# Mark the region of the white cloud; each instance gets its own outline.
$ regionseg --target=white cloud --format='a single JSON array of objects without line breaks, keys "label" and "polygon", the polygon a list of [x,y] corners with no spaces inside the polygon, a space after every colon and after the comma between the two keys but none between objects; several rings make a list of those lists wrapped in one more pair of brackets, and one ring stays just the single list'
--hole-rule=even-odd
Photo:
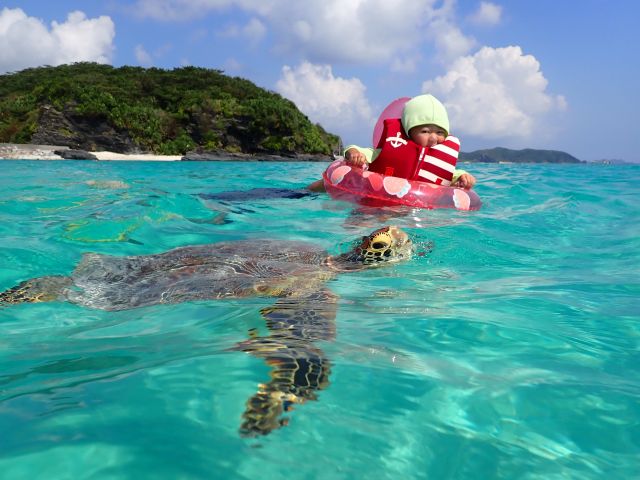
[{"label": "white cloud", "polygon": [[438,59],[446,64],[457,58],[470,52],[477,44],[473,38],[465,36],[459,28],[455,27],[449,19],[437,19],[432,22],[429,29],[430,35],[436,47]]},{"label": "white cloud", "polygon": [[134,52],[136,58],[139,64],[143,66],[149,66],[153,64],[153,60],[151,56],[145,49],[142,45],[138,44],[140,45],[136,45]]},{"label": "white cloud", "polygon": [[408,74],[414,73],[416,70],[417,64],[421,59],[420,55],[415,57],[410,57],[404,58],[398,57],[393,60],[390,66],[390,70],[393,72]]},{"label": "white cloud", "polygon": [[256,18],[252,18],[242,29],[242,34],[251,44],[256,45],[262,40],[266,33],[266,28],[262,22]]},{"label": "white cloud", "polygon": [[232,6],[235,2],[232,0],[139,0],[131,7],[138,16],[163,21],[181,21],[196,18],[204,13],[208,10],[217,9]]},{"label": "white cloud", "polygon": [[130,7],[135,14],[141,17],[150,18],[161,21],[185,21],[200,17],[210,11],[217,11],[237,7],[247,11],[261,13],[271,10],[274,3],[278,3],[279,0],[193,0],[137,0],[134,5]]},{"label": "white cloud", "polygon": [[115,27],[109,16],[102,16],[89,20],[83,12],[75,11],[68,14],[66,21],[62,23],[52,22],[50,30],[40,19],[29,17],[19,8],[14,9],[4,8],[0,13],[0,72],[16,71],[29,67],[44,65],[56,65],[84,61],[91,61],[101,63],[111,63]]},{"label": "white cloud", "polygon": [[502,11],[502,7],[498,5],[488,2],[482,1],[477,11],[472,15],[469,18],[471,22],[480,25],[484,25],[491,26],[499,24],[501,20]]},{"label": "white cloud", "polygon": [[[296,54],[302,59],[318,63],[335,62],[364,63],[396,62],[397,57],[405,58],[418,50],[423,52],[434,29],[438,30],[436,38],[448,37],[440,43],[450,53],[452,41],[456,53],[466,53],[469,47],[464,43],[469,41],[446,19],[452,17],[455,2],[451,0],[396,0],[389,2],[378,0],[307,0],[303,2],[292,2],[288,0],[139,0],[135,5],[137,14],[160,20],[183,20],[202,16],[212,11],[238,9],[254,16],[254,23],[247,26],[246,34],[253,32],[261,36],[268,30],[273,32],[276,51]],[[225,34],[239,35],[239,27],[234,27]],[[435,21],[440,22],[434,28],[430,23]]]},{"label": "white cloud", "polygon": [[238,38],[242,38],[252,46],[259,44],[266,34],[267,30],[264,24],[258,19],[254,17],[249,20],[245,25],[241,27],[237,25],[231,25],[223,31],[219,32],[218,35],[223,37]]},{"label": "white cloud", "polygon": [[449,71],[444,75],[423,83],[423,92],[433,94],[441,99],[448,109],[453,131],[488,138],[530,137],[539,132],[537,127],[546,114],[566,108],[566,100],[561,96],[554,96],[546,92],[548,82],[540,69],[540,64],[533,55],[524,55],[520,47],[511,46],[503,48],[482,47],[476,54],[460,58],[453,63]]},{"label": "white cloud", "polygon": [[281,76],[276,85],[276,90],[285,97],[291,100],[314,122],[319,123],[327,130],[333,132],[349,132],[353,130],[365,128],[369,131],[374,123],[373,113],[366,96],[366,88],[360,80],[356,78],[346,79],[334,76],[331,66],[325,65],[315,65],[308,62],[304,62],[294,69],[288,66],[283,67]]},{"label": "white cloud", "polygon": [[240,62],[235,58],[231,57],[226,60],[223,65],[223,68],[225,72],[236,73],[242,71],[244,67],[242,63]]},{"label": "white cloud", "polygon": [[[435,0],[396,0],[392,2],[384,2],[376,0],[309,0],[305,2],[297,2],[283,9],[287,2],[280,1],[281,7],[267,13],[268,20],[277,35],[277,48],[286,51],[295,52],[312,61],[321,62],[377,63],[393,61],[400,54],[412,52],[419,48],[426,36],[425,26]],[[284,10],[287,14],[281,15]]]},{"label": "white cloud", "polygon": [[167,42],[160,45],[154,50],[153,57],[159,59],[160,59],[168,55],[174,48],[173,44],[168,42]]},{"label": "white cloud", "polygon": [[[156,61],[164,57],[173,50],[173,45],[170,43],[165,43],[156,48],[152,53],[148,52],[143,45],[139,44],[134,48],[134,54],[139,64],[146,67],[152,66]],[[184,66],[189,64],[187,58],[181,58],[180,64]]]}]

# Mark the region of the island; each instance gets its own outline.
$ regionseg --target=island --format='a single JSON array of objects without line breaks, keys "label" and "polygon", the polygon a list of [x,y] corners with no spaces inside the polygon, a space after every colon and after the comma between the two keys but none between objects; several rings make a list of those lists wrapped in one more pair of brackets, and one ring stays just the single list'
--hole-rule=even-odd
[{"label": "island", "polygon": [[32,68],[0,76],[0,140],[6,152],[20,150],[19,145],[38,146],[43,158],[52,155],[55,150],[69,158],[87,157],[87,153],[106,151],[120,154],[176,156],[188,160],[286,159],[291,160],[328,160],[341,149],[340,138],[312,122],[289,100],[276,93],[261,88],[246,79],[228,76],[219,70],[194,67],[186,67],[169,70],[126,66],[117,68],[107,65],[83,62],[67,65]]}]

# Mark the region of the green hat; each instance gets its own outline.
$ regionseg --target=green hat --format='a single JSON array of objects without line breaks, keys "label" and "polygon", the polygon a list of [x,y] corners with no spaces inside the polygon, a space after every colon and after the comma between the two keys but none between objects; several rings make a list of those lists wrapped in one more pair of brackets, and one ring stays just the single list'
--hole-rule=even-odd
[{"label": "green hat", "polygon": [[404,106],[402,117],[402,124],[407,134],[409,133],[410,129],[418,125],[431,124],[435,125],[445,130],[448,136],[449,128],[449,122],[447,112],[443,104],[433,96],[429,94],[417,96],[408,101]]}]

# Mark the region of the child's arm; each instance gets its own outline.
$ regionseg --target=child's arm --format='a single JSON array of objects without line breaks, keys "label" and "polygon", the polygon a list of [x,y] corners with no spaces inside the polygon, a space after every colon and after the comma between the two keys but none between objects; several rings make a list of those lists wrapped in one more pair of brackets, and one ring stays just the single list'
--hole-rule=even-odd
[{"label": "child's arm", "polygon": [[467,189],[471,189],[475,185],[476,181],[475,177],[467,172],[463,170],[456,169],[453,174],[451,185],[455,187],[461,187]]},{"label": "child's arm", "polygon": [[379,150],[375,150],[372,148],[364,148],[354,145],[350,145],[346,147],[344,154],[345,160],[348,165],[358,166],[362,166],[366,163],[371,163],[379,153]]}]

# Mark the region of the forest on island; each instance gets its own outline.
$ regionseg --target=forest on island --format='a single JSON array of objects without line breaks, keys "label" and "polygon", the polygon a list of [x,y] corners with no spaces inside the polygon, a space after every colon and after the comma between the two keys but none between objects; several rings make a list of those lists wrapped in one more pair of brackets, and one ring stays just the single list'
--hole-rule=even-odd
[{"label": "forest on island", "polygon": [[189,66],[170,70],[124,66],[119,68],[95,63],[78,63],[60,66],[32,68],[0,76],[0,143],[50,143],[88,150],[109,149],[116,151],[143,151],[169,155],[183,154],[193,149],[222,150],[230,152],[287,154],[296,153],[329,155],[340,149],[340,138],[325,131],[320,125],[312,123],[292,102],[245,79],[225,75],[223,71]]}]

